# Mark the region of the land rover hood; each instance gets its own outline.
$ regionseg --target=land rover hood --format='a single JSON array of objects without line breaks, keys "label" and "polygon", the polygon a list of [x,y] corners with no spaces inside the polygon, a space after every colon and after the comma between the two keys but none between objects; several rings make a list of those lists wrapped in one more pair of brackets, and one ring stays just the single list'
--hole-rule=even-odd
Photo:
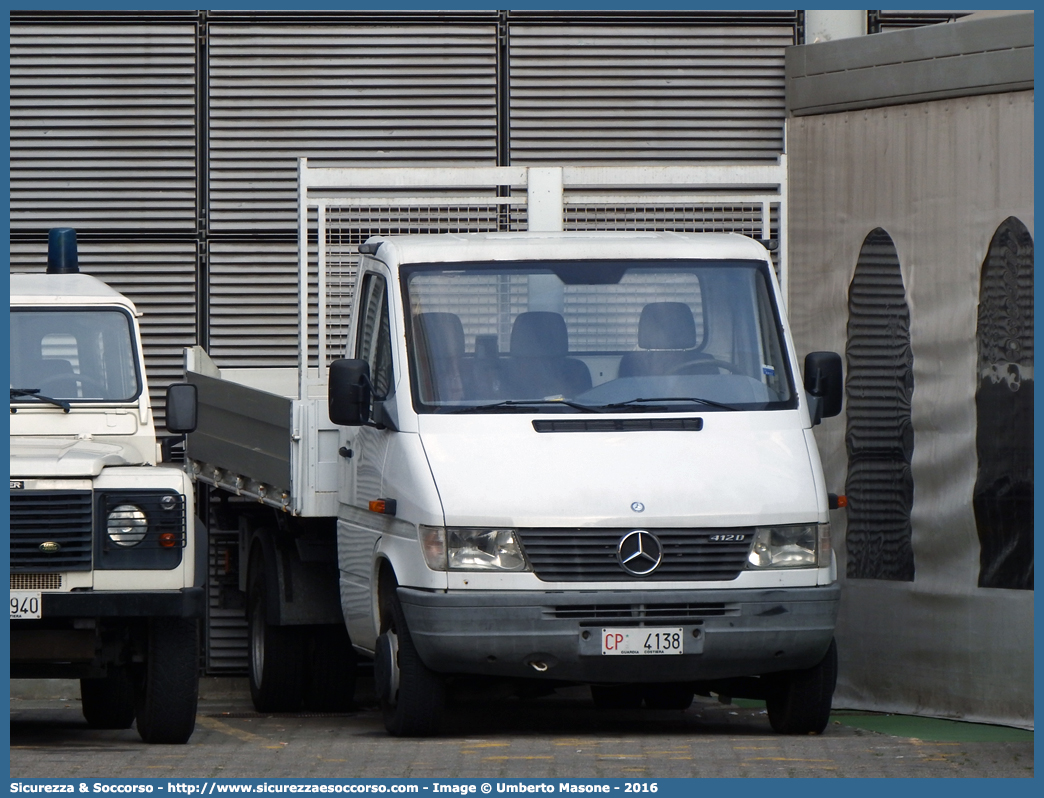
[{"label": "land rover hood", "polygon": [[562,526],[632,526],[637,525],[734,526],[815,521],[820,509],[806,435],[798,424],[785,424],[793,414],[765,413],[707,413],[700,431],[598,431],[536,432],[531,415],[425,416],[420,423],[421,438],[443,506],[447,525]]},{"label": "land rover hood", "polygon": [[22,440],[12,439],[10,449],[11,477],[94,477],[101,473],[103,468],[115,466],[140,465],[145,461],[133,446],[95,441],[64,438]]}]

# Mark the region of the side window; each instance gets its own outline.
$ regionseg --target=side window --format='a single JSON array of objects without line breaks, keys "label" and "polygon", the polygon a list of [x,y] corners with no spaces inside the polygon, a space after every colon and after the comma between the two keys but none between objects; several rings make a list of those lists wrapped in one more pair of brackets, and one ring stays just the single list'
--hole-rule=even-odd
[{"label": "side window", "polygon": [[393,384],[390,320],[387,299],[386,280],[380,275],[371,273],[364,276],[359,313],[355,357],[368,361],[375,398],[384,398],[390,394]]}]

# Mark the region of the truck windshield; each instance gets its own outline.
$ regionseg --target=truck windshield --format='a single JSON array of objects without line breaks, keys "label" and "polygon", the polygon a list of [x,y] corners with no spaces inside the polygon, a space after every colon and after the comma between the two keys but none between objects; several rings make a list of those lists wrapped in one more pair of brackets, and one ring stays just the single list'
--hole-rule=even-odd
[{"label": "truck windshield", "polygon": [[402,267],[403,301],[409,315],[407,337],[414,402],[417,412],[689,412],[784,409],[797,406],[779,315],[770,288],[767,263],[759,261],[656,261],[559,261],[415,265]]},{"label": "truck windshield", "polygon": [[135,400],[141,391],[132,323],[129,313],[115,308],[37,309],[12,308],[10,315],[10,382],[12,402],[41,403],[37,396],[74,402],[123,402]]}]

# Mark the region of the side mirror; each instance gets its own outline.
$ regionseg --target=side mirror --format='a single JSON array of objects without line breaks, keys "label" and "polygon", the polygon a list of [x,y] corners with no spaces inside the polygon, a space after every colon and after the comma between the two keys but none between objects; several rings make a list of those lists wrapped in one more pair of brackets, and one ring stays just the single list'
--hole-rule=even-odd
[{"label": "side mirror", "polygon": [[353,359],[339,359],[330,364],[329,375],[328,408],[330,420],[335,424],[343,426],[358,426],[369,422],[371,401],[369,364],[365,360]]},{"label": "side mirror", "polygon": [[177,434],[186,434],[195,431],[197,424],[198,398],[196,385],[188,383],[175,383],[168,386],[166,393],[166,428],[171,432]]},{"label": "side mirror", "polygon": [[833,352],[812,352],[807,354],[804,363],[804,388],[812,399],[812,424],[817,424],[824,418],[836,416],[841,412],[844,388],[842,362],[840,356]]}]

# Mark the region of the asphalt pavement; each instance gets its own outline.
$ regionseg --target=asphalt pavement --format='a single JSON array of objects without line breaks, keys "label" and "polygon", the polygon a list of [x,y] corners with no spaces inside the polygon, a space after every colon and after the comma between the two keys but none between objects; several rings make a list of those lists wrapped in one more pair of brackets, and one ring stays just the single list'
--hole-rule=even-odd
[{"label": "asphalt pavement", "polygon": [[373,698],[372,683],[362,679],[357,709],[343,714],[308,713],[256,714],[239,679],[205,680],[194,733],[187,746],[146,746],[134,730],[104,731],[88,729],[82,717],[75,682],[52,696],[11,688],[11,778],[575,778],[832,777],[1033,777],[1033,732],[972,724],[839,710],[822,736],[785,737],[772,733],[764,708],[751,701],[738,705],[698,698],[688,711],[596,710],[585,688],[569,688],[547,697],[525,700],[496,695],[476,696],[454,705],[441,736],[431,739],[398,739],[387,736]]}]

